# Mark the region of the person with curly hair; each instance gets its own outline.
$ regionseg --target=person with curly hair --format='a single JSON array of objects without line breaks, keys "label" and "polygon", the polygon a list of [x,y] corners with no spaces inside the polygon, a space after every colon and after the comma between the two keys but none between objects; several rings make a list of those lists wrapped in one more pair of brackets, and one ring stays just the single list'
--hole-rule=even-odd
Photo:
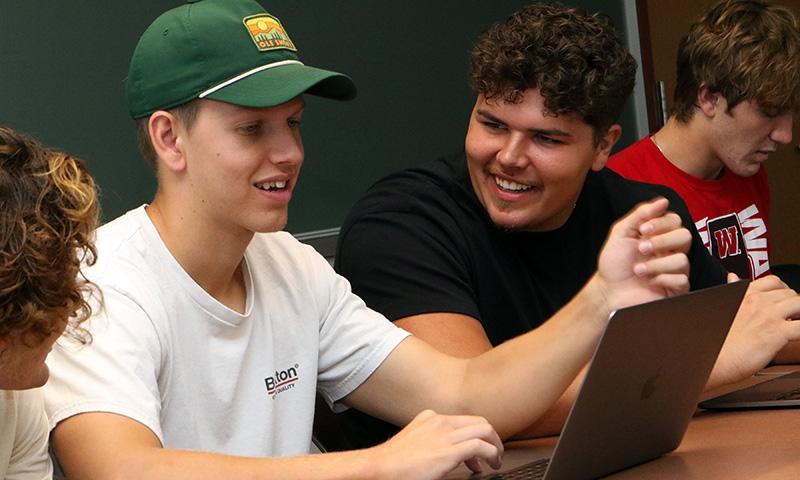
[{"label": "person with curly hair", "polygon": [[671,115],[660,130],[613,156],[608,166],[627,178],[666,185],[675,190],[687,204],[707,248],[730,271],[742,278],[759,278],[770,274],[768,221],[770,210],[770,196],[766,173],[762,165],[777,147],[791,142],[793,115],[800,106],[800,27],[794,13],[788,8],[758,0],[725,0],[717,4],[694,23],[679,45],[677,59],[677,81]]},{"label": "person with curly hair", "polygon": [[[99,259],[86,275],[103,290],[104,308],[89,320],[93,342],[83,349],[57,344],[49,360],[53,375],[45,394],[55,453],[67,477],[104,479],[295,478],[439,478],[463,462],[477,471],[485,462],[498,467],[504,438],[542,414],[572,380],[605,326],[611,309],[685,291],[689,234],[661,200],[646,203],[620,221],[610,236],[597,272],[570,304],[552,317],[550,324],[574,335],[553,339],[553,329],[529,332],[502,348],[472,359],[453,358],[420,341],[365,306],[321,255],[282,230],[304,157],[300,128],[307,94],[342,100],[353,98],[356,87],[346,75],[305,65],[281,22],[253,0],[197,0],[166,11],[144,31],[133,54],[126,85],[129,110],[148,146],[143,153],[154,162],[158,186],[153,201],[105,224],[96,231]],[[332,405],[360,407],[406,428],[386,443],[367,450],[310,455],[316,392]]]},{"label": "person with curly hair", "polygon": [[[471,50],[470,82],[477,96],[469,121],[464,150],[419,167],[392,174],[373,185],[351,210],[340,231],[334,268],[351,281],[353,291],[389,319],[448,354],[461,357],[477,356],[523,333],[548,325],[551,317],[574,297],[593,273],[611,225],[639,203],[662,195],[692,233],[690,283],[693,290],[727,282],[725,270],[707,252],[683,201],[668,188],[628,181],[604,167],[622,128],[616,122],[633,87],[636,64],[606,17],[563,6],[534,4],[521,9],[480,36]],[[798,327],[768,319],[775,334],[761,343],[753,329],[761,325],[751,309],[741,312],[708,383],[709,388],[743,378],[763,367],[790,337],[798,336]],[[381,441],[393,430],[353,410],[342,415],[352,443],[361,447]],[[521,435],[553,434],[561,430],[579,379],[553,408]]]},{"label": "person with curly hair", "polygon": [[82,160],[75,157],[47,149],[34,140],[4,126],[0,126],[0,478],[19,480],[52,478],[52,469],[47,446],[49,429],[39,388],[46,383],[49,374],[45,359],[54,343],[63,332],[84,342],[91,338],[80,325],[93,312],[89,302],[92,286],[81,274],[81,265],[94,263],[95,253],[92,236],[98,221],[98,201],[94,182]]}]

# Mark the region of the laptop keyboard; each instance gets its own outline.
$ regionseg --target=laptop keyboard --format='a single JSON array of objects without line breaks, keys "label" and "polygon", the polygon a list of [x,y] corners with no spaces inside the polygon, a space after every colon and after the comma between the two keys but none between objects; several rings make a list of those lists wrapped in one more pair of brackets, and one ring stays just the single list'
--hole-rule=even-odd
[{"label": "laptop keyboard", "polygon": [[503,473],[490,475],[485,477],[481,477],[482,480],[533,480],[542,479],[549,463],[550,458],[546,458],[530,463],[521,466]]},{"label": "laptop keyboard", "polygon": [[777,400],[795,400],[800,399],[800,388],[793,390],[780,394],[777,398]]}]

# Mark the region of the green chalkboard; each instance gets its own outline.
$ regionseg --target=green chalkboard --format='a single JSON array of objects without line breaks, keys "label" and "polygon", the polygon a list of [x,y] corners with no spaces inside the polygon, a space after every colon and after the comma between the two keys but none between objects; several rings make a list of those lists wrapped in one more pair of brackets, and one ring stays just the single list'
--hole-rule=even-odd
[{"label": "green chalkboard", "polygon": [[[502,19],[528,1],[439,0],[394,2],[367,0],[334,1],[322,0],[278,0],[262,2],[266,9],[281,19],[305,63],[349,73],[359,86],[359,97],[352,103],[308,98],[303,130],[307,158],[290,211],[289,230],[295,233],[338,226],[352,203],[373,182],[386,173],[423,162],[461,147],[473,96],[467,84],[468,50],[474,38],[495,20]],[[101,188],[105,221],[150,200],[155,190],[154,174],[138,154],[132,121],[128,118],[124,98],[124,81],[130,56],[141,32],[161,12],[182,2],[161,0],[56,2],[49,0],[2,1],[0,12],[0,122],[35,136],[48,145],[61,148],[86,159]],[[608,13],[623,32],[623,1],[583,1],[562,2]],[[626,128],[621,145],[633,141],[633,129]],[[622,125],[631,122],[632,112],[627,112]]]}]

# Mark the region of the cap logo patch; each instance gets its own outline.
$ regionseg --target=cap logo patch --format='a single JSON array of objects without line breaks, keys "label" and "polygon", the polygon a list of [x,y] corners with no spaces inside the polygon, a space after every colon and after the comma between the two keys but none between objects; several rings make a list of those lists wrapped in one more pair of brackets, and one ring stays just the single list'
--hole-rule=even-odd
[{"label": "cap logo patch", "polygon": [[243,22],[259,51],[268,51],[278,49],[285,49],[297,51],[296,48],[278,19],[268,14],[259,14],[250,16],[244,18]]}]

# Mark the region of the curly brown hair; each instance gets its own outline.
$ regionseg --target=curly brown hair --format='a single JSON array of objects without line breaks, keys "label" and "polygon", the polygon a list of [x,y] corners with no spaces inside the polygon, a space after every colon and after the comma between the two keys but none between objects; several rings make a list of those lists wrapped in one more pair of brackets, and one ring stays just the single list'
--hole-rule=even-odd
[{"label": "curly brown hair", "polygon": [[601,13],[589,14],[579,9],[557,5],[532,4],[514,13],[504,22],[497,22],[476,40],[471,52],[470,84],[475,91],[488,99],[499,97],[510,103],[518,103],[527,89],[538,89],[544,100],[545,108],[553,115],[575,113],[594,129],[596,142],[618,118],[635,84],[636,62],[624,46],[608,17]]},{"label": "curly brown hair", "polygon": [[691,26],[689,32],[679,43],[677,62],[677,79],[672,113],[680,122],[688,122],[694,113],[699,86],[704,82],[712,92],[723,94],[729,109],[746,100],[755,100],[766,113],[776,114],[800,108],[800,32],[797,19],[790,9],[757,0],[726,0],[717,4]]},{"label": "curly brown hair", "polygon": [[81,273],[82,261],[89,265],[95,263],[96,253],[92,234],[98,223],[99,210],[96,186],[83,161],[72,156],[45,148],[40,143],[9,128],[0,125],[0,338],[21,338],[29,347],[39,343],[55,332],[66,328],[67,334],[85,343],[90,339],[89,333],[79,326],[92,312],[87,299],[96,288]]}]

